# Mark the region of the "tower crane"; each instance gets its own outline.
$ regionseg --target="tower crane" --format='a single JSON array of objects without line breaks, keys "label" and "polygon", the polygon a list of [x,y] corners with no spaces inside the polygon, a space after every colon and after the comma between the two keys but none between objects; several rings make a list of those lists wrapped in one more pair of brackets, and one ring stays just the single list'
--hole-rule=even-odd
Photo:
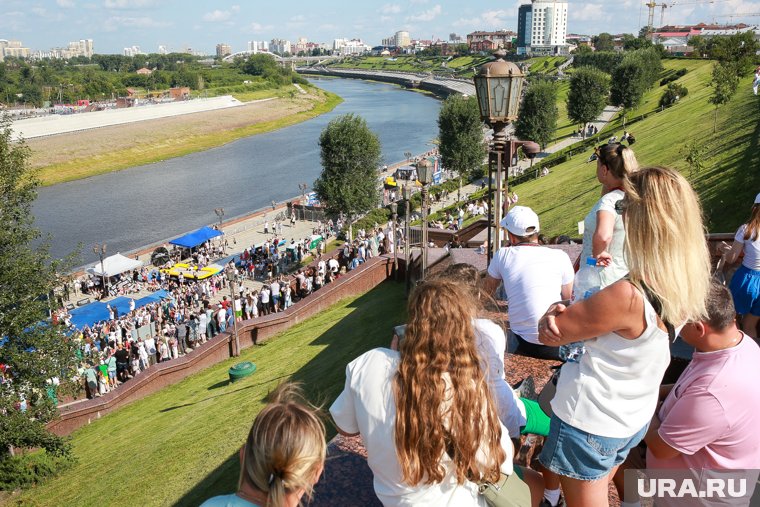
[{"label": "tower crane", "polygon": [[661,18],[660,25],[664,25],[664,18],[666,10],[675,6],[705,4],[710,4],[728,1],[729,0],[691,0],[682,2],[678,1],[667,3],[657,3],[653,0],[651,0],[645,4],[649,8],[648,19],[648,31],[653,31],[654,16],[656,7],[661,7]]}]

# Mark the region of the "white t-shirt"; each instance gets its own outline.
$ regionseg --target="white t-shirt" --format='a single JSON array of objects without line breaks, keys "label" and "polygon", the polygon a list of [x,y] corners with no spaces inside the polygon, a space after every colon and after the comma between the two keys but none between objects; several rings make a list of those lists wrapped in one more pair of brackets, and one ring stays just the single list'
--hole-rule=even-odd
[{"label": "white t-shirt", "polygon": [[573,282],[574,275],[573,268],[569,257],[565,252],[536,245],[532,246],[525,244],[524,245],[501,248],[496,254],[488,268],[488,274],[493,278],[502,280],[507,297],[510,327],[513,332],[529,342],[539,344],[537,327],[538,321],[552,304],[560,300],[562,286]]},{"label": "white t-shirt", "polygon": [[743,239],[748,224],[743,224],[738,230],[735,236],[734,240],[743,243],[744,257],[742,263],[743,266],[751,270],[760,270],[760,233],[755,241]]},{"label": "white t-shirt", "polygon": [[637,339],[626,339],[615,333],[611,333],[583,342],[586,349],[579,362],[567,362],[562,367],[555,395],[551,403],[554,414],[563,421],[581,430],[595,435],[613,438],[628,438],[640,431],[650,420],[656,408],[660,383],[670,361],[668,334],[657,326],[657,314],[648,300],[644,297],[644,314],[647,327]]},{"label": "white t-shirt", "polygon": [[511,438],[520,438],[520,428],[526,424],[526,420],[518,405],[516,394],[506,381],[504,371],[504,357],[506,350],[506,337],[504,331],[499,325],[488,319],[475,319],[474,326],[477,347],[482,361],[481,367],[497,404],[499,418],[509,432]]},{"label": "white t-shirt", "polygon": [[[349,363],[346,369],[346,381],[344,390],[329,409],[338,428],[349,433],[360,433],[368,453],[368,464],[373,472],[375,493],[384,506],[449,507],[486,506],[485,499],[477,493],[477,484],[467,481],[462,485],[457,485],[455,472],[450,466],[450,459],[444,454],[440,461],[448,472],[441,483],[411,487],[403,483],[394,438],[396,407],[392,383],[400,361],[399,352],[381,348],[371,350]],[[512,474],[513,447],[506,428],[502,427],[502,444],[506,453],[506,459],[501,468],[504,473]]]},{"label": "white t-shirt", "polygon": [[615,203],[623,199],[625,193],[621,190],[614,190],[602,196],[587,215],[584,220],[583,248],[581,258],[582,263],[592,254],[593,242],[593,236],[597,226],[597,213],[601,211],[611,213],[614,217],[614,224],[611,242],[607,250],[612,257],[611,264],[601,270],[602,288],[608,286],[624,277],[629,270],[624,257],[625,232],[622,217],[615,210]]}]

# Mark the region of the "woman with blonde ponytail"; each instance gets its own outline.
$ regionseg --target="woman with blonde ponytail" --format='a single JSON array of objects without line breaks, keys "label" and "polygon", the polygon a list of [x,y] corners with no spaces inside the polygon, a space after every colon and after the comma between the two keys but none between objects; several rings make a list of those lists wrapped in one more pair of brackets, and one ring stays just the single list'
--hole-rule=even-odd
[{"label": "woman with blonde ponytail", "polygon": [[478,493],[478,481],[498,481],[502,473],[512,475],[513,448],[506,429],[499,421],[497,408],[480,365],[473,323],[476,313],[476,299],[469,288],[449,281],[434,280],[417,287],[410,298],[408,307],[409,319],[404,338],[397,351],[381,348],[366,353],[347,365],[345,389],[329,410],[341,434],[360,434],[368,453],[368,463],[373,472],[375,492],[385,506],[409,506],[452,507],[485,506],[485,498]]},{"label": "woman with blonde ponytail", "polygon": [[602,187],[602,196],[584,219],[583,249],[580,260],[583,265],[588,257],[597,258],[597,265],[605,267],[601,272],[602,288],[626,276],[628,269],[623,253],[625,234],[621,217],[615,213],[614,204],[624,198],[624,184],[627,178],[638,169],[638,163],[632,149],[619,143],[603,144],[595,149],[597,167],[596,176]]},{"label": "woman with blonde ponytail", "polygon": [[318,481],[323,469],[326,452],[325,429],[318,410],[306,401],[299,386],[291,383],[283,383],[271,394],[269,403],[256,417],[247,439],[240,451],[241,468],[237,493],[214,497],[203,503],[200,507],[295,507],[299,505],[303,496],[311,497],[314,484]]}]

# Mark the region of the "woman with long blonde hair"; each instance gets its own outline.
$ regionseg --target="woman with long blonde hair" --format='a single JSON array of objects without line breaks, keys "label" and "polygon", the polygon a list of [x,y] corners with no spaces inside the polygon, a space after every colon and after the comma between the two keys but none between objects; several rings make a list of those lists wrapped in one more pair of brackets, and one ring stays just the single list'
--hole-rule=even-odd
[{"label": "woman with long blonde hair", "polygon": [[731,247],[725,246],[723,256],[727,264],[733,264],[744,251],[744,257],[741,265],[734,275],[729,286],[732,294],[736,311],[741,317],[741,326],[743,331],[754,338],[758,338],[757,326],[760,321],[760,193],[755,199],[748,222],[739,227],[736,233]]},{"label": "woman with long blonde hair", "polygon": [[325,429],[317,408],[307,402],[298,384],[283,383],[270,394],[268,404],[256,417],[244,445],[240,450],[241,467],[237,493],[215,497],[203,503],[200,507],[294,507],[300,505],[301,497],[311,498],[314,485],[322,474],[326,453]]},{"label": "woman with long blonde hair", "polygon": [[489,390],[477,350],[473,320],[476,315],[475,299],[467,288],[448,281],[429,281],[415,289],[409,301],[409,322],[399,351],[380,348],[365,353],[347,366],[345,388],[330,410],[339,432],[350,435],[361,434],[368,453],[368,463],[374,474],[375,492],[384,505],[459,506],[485,505],[485,499],[478,494],[477,481],[498,481],[501,472],[512,475],[513,448],[506,429],[499,421],[496,405]]},{"label": "woman with long blonde hair", "polygon": [[626,239],[625,250],[630,276],[569,307],[554,304],[539,322],[539,337],[543,344],[556,346],[582,340],[586,349],[578,361],[563,364],[551,406],[553,410],[550,433],[539,459],[546,468],[559,475],[568,507],[608,506],[608,482],[631,449],[643,438],[657,403],[659,385],[670,360],[668,337],[675,338],[673,328],[691,320],[700,320],[705,313],[705,302],[710,286],[710,263],[698,198],[688,182],[675,171],[654,166],[629,175],[626,185],[626,197],[615,207],[624,219]]}]

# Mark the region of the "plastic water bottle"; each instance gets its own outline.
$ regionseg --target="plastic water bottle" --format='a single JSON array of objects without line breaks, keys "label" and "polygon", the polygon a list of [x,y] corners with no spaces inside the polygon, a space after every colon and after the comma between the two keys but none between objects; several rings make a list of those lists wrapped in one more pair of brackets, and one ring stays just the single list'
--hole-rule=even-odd
[{"label": "plastic water bottle", "polygon": [[[585,265],[580,268],[575,277],[573,285],[573,291],[571,304],[588,298],[601,289],[601,268],[597,266],[596,259],[592,257],[588,257]],[[583,342],[574,342],[560,346],[560,357],[567,362],[579,362],[581,357],[585,352],[585,347]]]}]

